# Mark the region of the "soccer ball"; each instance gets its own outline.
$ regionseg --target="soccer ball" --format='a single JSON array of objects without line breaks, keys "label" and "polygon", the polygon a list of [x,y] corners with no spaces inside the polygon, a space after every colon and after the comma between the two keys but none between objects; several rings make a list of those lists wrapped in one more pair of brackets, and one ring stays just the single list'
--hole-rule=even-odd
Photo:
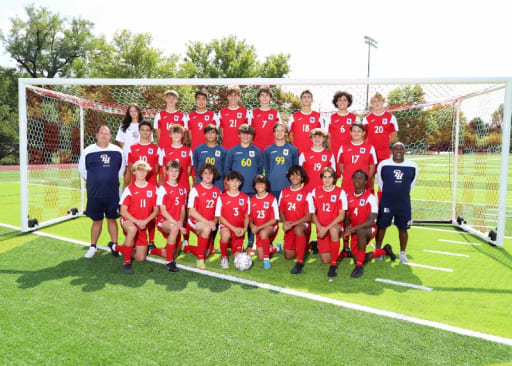
[{"label": "soccer ball", "polygon": [[236,269],[243,271],[249,270],[251,268],[252,264],[252,258],[246,253],[242,253],[244,252],[238,254],[234,260],[234,264]]}]

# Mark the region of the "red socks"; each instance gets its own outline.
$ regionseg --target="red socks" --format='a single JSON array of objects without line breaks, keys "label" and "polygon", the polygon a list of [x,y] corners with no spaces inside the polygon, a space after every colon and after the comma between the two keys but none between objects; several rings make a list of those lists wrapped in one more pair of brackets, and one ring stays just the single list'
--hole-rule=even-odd
[{"label": "red socks", "polygon": [[262,246],[263,254],[264,259],[269,259],[270,255],[270,241],[267,237],[267,239],[261,239],[258,243]]},{"label": "red socks", "polygon": [[224,257],[228,257],[228,248],[229,244],[228,242],[220,241],[220,247],[221,255],[224,259]]},{"label": "red socks", "polygon": [[174,253],[176,248],[176,244],[167,244],[166,247],[166,261],[169,262],[173,261],[174,259]]},{"label": "red socks", "polygon": [[296,247],[297,263],[301,263],[302,265],[304,257],[306,248],[306,240],[305,236],[297,236],[296,239]]},{"label": "red socks", "polygon": [[115,251],[116,251],[123,254],[124,258],[124,264],[129,264],[131,263],[131,259],[134,248],[134,246],[128,246],[120,245],[116,245],[115,247]]},{"label": "red socks", "polygon": [[197,256],[196,254],[198,260],[204,260],[205,251],[206,251],[208,245],[209,239],[210,238],[204,238],[200,236],[198,238],[197,252]]},{"label": "red socks", "polygon": [[356,266],[363,266],[364,261],[366,253],[365,251],[358,251],[357,255]]},{"label": "red socks", "polygon": [[165,249],[158,248],[154,248],[148,252],[150,253],[148,254],[155,255],[163,257],[163,250]]},{"label": "red socks", "polygon": [[331,241],[330,244],[331,265],[332,266],[336,266],[340,248],[340,242],[338,241]]},{"label": "red socks", "polygon": [[383,249],[377,249],[373,251],[373,255],[375,259],[376,258],[382,256],[386,254],[386,251]]}]

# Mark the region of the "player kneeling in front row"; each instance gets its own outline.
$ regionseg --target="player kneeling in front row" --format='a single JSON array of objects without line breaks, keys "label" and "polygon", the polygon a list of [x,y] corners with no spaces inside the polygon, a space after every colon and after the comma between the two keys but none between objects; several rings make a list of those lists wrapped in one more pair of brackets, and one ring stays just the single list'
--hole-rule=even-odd
[{"label": "player kneeling in front row", "polygon": [[166,259],[166,268],[173,273],[178,271],[175,260],[179,252],[180,247],[176,245],[180,234],[185,234],[186,230],[184,224],[186,210],[185,208],[187,196],[186,189],[178,185],[178,178],[182,167],[178,161],[171,161],[166,164],[166,169],[167,181],[158,188],[157,195],[157,204],[160,210],[160,214],[156,220],[158,229],[163,235],[167,239],[165,248],[148,247],[148,254],[158,255]]},{"label": "player kneeling in front row", "polygon": [[314,203],[314,207],[312,211],[312,219],[316,226],[318,251],[323,264],[330,264],[328,273],[328,277],[335,277],[337,274],[337,263],[340,247],[340,236],[347,206],[346,195],[341,189],[335,185],[336,179],[336,174],[333,168],[329,167],[325,167],[320,174],[323,184],[313,189],[311,196]]},{"label": "player kneeling in front row", "polygon": [[369,190],[365,189],[368,179],[367,173],[363,170],[358,170],[353,173],[352,178],[354,188],[354,192],[348,193],[347,198],[348,208],[346,212],[344,223],[344,237],[351,237],[351,250],[356,266],[350,277],[356,278],[360,277],[364,274],[363,264],[373,259],[387,254],[393,262],[396,258],[392,250],[391,245],[386,244],[383,249],[377,249],[371,252],[366,253],[366,245],[376,236],[376,219],[378,210],[377,199]]},{"label": "player kneeling in front row", "polygon": [[135,181],[128,186],[123,192],[120,202],[121,208],[121,225],[125,234],[125,241],[123,245],[109,244],[113,256],[117,257],[119,252],[123,254],[124,258],[124,274],[133,274],[134,272],[131,266],[132,253],[135,245],[135,260],[140,262],[146,260],[148,241],[148,234],[147,236],[148,225],[158,214],[159,210],[156,204],[156,186],[146,181],[146,177],[151,168],[148,163],[142,161],[138,161],[132,165],[132,172],[135,176]]},{"label": "player kneeling in front row", "polygon": [[196,172],[201,178],[201,182],[195,185],[191,190],[189,197],[187,206],[189,210],[188,229],[196,234],[197,238],[197,246],[185,245],[182,251],[193,253],[197,258],[197,268],[202,269],[206,269],[204,261],[207,249],[213,244],[213,234],[217,228],[217,220],[215,216],[216,203],[221,194],[219,189],[213,185],[214,180],[218,177],[218,173],[214,165],[210,164],[205,164]]},{"label": "player kneeling in front row", "polygon": [[218,198],[216,206],[215,215],[219,221],[221,260],[221,268],[225,269],[229,268],[228,251],[228,247],[231,246],[231,251],[234,258],[243,251],[243,245],[249,222],[249,197],[239,189],[243,181],[243,176],[237,171],[232,171],[227,174],[226,178],[228,189]]},{"label": "player kneeling in front row", "polygon": [[249,224],[252,231],[256,236],[257,254],[258,261],[263,261],[264,269],[271,269],[270,256],[276,252],[281,251],[280,243],[275,248],[271,245],[278,232],[278,227],[279,214],[276,197],[269,193],[270,189],[270,183],[267,177],[260,174],[253,179],[253,187],[256,191],[256,195],[250,198],[250,205]]},{"label": "player kneeling in front row", "polygon": [[310,225],[311,217],[310,211],[314,210],[310,195],[305,189],[303,184],[306,179],[306,174],[304,170],[301,166],[292,166],[287,173],[287,177],[292,185],[284,189],[281,194],[279,201],[279,214],[284,232],[284,255],[285,259],[290,259],[297,258],[296,264],[291,271],[292,274],[300,274],[304,266],[304,256],[309,249],[308,245],[311,229]]}]

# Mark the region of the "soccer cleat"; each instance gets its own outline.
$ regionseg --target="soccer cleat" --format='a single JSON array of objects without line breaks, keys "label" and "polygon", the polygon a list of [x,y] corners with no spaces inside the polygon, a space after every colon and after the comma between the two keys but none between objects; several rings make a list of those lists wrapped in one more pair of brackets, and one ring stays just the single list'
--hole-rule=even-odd
[{"label": "soccer cleat", "polygon": [[89,259],[95,256],[98,252],[96,247],[90,246],[88,250],[84,256],[85,258],[89,258]]},{"label": "soccer cleat", "polygon": [[298,263],[298,261],[292,270],[291,269],[291,274],[300,274],[302,271],[304,266],[303,263]]},{"label": "soccer cleat", "polygon": [[329,268],[328,275],[328,277],[333,278],[331,277],[336,277],[337,275],[337,267],[333,265],[332,264]]},{"label": "soccer cleat", "polygon": [[278,253],[282,253],[283,252],[282,245],[282,244],[278,242],[277,244],[276,242],[276,248]]},{"label": "soccer cleat", "polygon": [[255,252],[253,248],[252,247],[248,247],[246,250],[246,253],[250,256],[254,256],[255,254]]},{"label": "soccer cleat", "polygon": [[109,241],[108,246],[110,249],[111,253],[113,257],[119,257],[119,253],[113,249],[114,242],[110,242]]},{"label": "soccer cleat", "polygon": [[153,243],[155,242],[152,242],[148,244],[147,251],[147,255],[150,255],[151,250],[156,248],[155,244]]},{"label": "soccer cleat", "polygon": [[364,273],[364,271],[363,266],[356,266],[354,270],[352,271],[351,276],[353,278],[357,278],[361,277]]},{"label": "soccer cleat", "polygon": [[386,252],[386,254],[390,257],[391,261],[395,261],[396,260],[396,256],[393,252],[392,250],[392,246],[389,244],[385,244],[383,248]]},{"label": "soccer cleat", "polygon": [[351,258],[352,256],[352,255],[351,251],[349,247],[343,247],[342,252],[345,252],[346,253],[346,257]]},{"label": "soccer cleat", "polygon": [[374,258],[375,260],[376,261],[380,261],[381,262],[385,259],[383,258],[385,257],[382,256]]},{"label": "soccer cleat", "polygon": [[134,270],[132,269],[131,264],[124,264],[124,273],[127,274],[134,274]]},{"label": "soccer cleat", "polygon": [[197,268],[201,270],[205,270],[206,268],[204,261],[205,260],[197,260],[196,265]]},{"label": "soccer cleat", "polygon": [[403,264],[408,264],[408,260],[407,256],[405,252],[400,252],[399,257],[400,263]]},{"label": "soccer cleat", "polygon": [[316,241],[311,241],[310,244],[312,251],[313,254],[318,254],[318,242]]},{"label": "soccer cleat", "polygon": [[229,261],[227,257],[223,257],[221,258],[220,267],[223,269],[228,269],[229,267]]},{"label": "soccer cleat", "polygon": [[173,272],[178,272],[179,269],[177,268],[175,260],[170,262],[166,263],[166,265],[165,265],[168,271]]},{"label": "soccer cleat", "polygon": [[263,268],[267,270],[270,269],[271,269],[271,264],[269,259],[264,259],[263,264]]}]

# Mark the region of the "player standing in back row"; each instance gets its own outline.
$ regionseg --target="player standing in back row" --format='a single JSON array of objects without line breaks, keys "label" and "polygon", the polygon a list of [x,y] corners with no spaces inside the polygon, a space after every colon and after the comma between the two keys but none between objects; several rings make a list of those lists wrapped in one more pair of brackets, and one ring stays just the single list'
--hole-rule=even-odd
[{"label": "player standing in back row", "polygon": [[298,148],[299,155],[303,152],[308,150],[311,147],[312,143],[310,139],[310,131],[316,128],[323,128],[323,120],[321,117],[320,113],[311,109],[313,101],[313,96],[310,90],[305,90],[300,94],[301,110],[293,113],[288,122],[289,134],[289,141]]},{"label": "player standing in back row", "polygon": [[359,119],[354,113],[348,112],[348,108],[352,105],[353,98],[351,94],[341,91],[337,91],[334,96],[332,101],[334,106],[338,109],[337,112],[333,113],[326,122],[325,129],[328,134],[327,141],[327,147],[336,156],[341,146],[345,144],[349,144],[352,139],[350,132],[351,125],[355,123],[359,123]]},{"label": "player standing in back row", "polygon": [[180,111],[176,109],[178,101],[178,93],[173,90],[168,90],[164,92],[164,97],[166,104],[166,109],[159,112],[155,117],[154,122],[154,126],[158,140],[158,146],[161,148],[167,147],[171,145],[172,141],[168,132],[171,125],[178,124],[184,127],[186,131],[188,130],[187,119],[185,115]]},{"label": "player standing in back row", "polygon": [[253,142],[254,145],[260,149],[263,154],[265,149],[265,148],[272,144],[273,138],[273,126],[281,119],[278,111],[270,107],[270,102],[272,98],[272,93],[270,88],[265,87],[258,90],[257,97],[260,103],[260,107],[253,110],[249,113],[249,123],[255,130],[255,136]]},{"label": "player standing in back row", "polygon": [[220,110],[219,115],[219,125],[222,137],[222,145],[228,150],[240,143],[240,138],[238,134],[238,130],[241,125],[248,123],[248,113],[246,109],[239,106],[240,96],[241,92],[239,86],[232,86],[227,89],[228,106]]},{"label": "player standing in back row", "polygon": [[[214,124],[217,128],[219,125],[218,116],[212,111],[207,109],[208,95],[206,90],[200,90],[195,93],[196,110],[190,111],[188,115],[188,126],[190,137],[190,146],[193,152],[196,147],[206,142],[206,136],[203,129],[210,124]],[[197,168],[201,166],[200,164]]]}]

